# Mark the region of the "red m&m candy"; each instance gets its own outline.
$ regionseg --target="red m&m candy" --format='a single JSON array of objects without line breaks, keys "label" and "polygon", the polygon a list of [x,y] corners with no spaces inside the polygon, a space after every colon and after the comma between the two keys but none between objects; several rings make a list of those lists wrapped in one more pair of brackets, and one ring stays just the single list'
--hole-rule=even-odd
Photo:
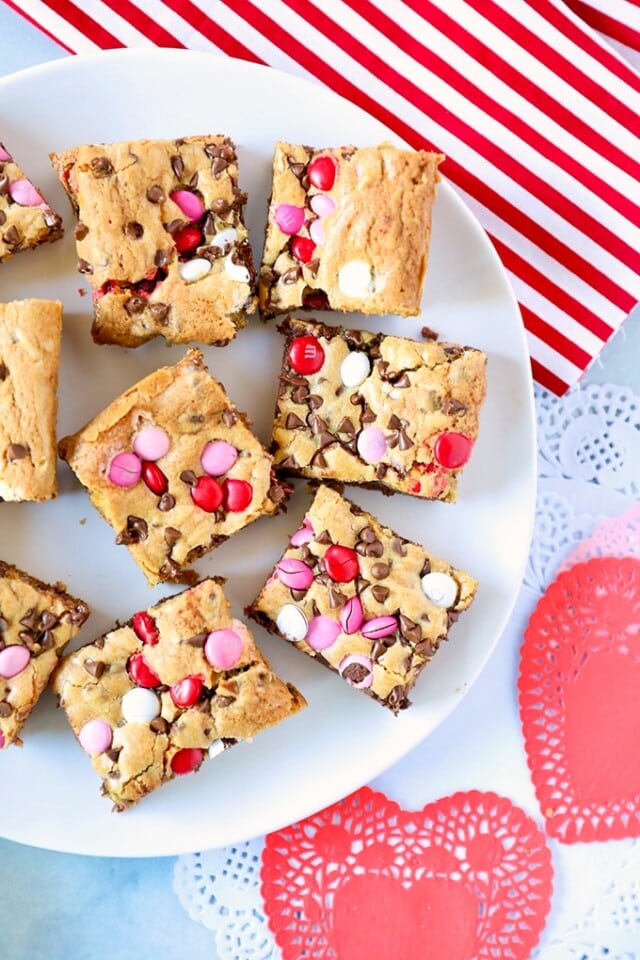
[{"label": "red m&m candy", "polygon": [[236,479],[226,479],[223,484],[224,496],[224,505],[226,509],[231,512],[240,512],[246,509],[251,502],[253,495],[253,490],[251,484],[247,481]]},{"label": "red m&m candy", "polygon": [[141,474],[142,478],[149,490],[159,496],[161,496],[168,491],[168,481],[166,476],[156,463],[148,461],[143,461],[142,465]]},{"label": "red m&m candy", "polygon": [[181,253],[193,250],[201,244],[203,240],[203,236],[199,228],[192,224],[189,224],[176,232],[173,236],[173,240],[177,250]]},{"label": "red m&m candy", "polygon": [[210,513],[214,512],[221,506],[223,499],[223,489],[219,482],[212,477],[206,476],[200,476],[191,488],[191,496],[195,504],[205,511]]},{"label": "red m&m candy", "polygon": [[455,469],[463,467],[470,459],[473,446],[473,441],[465,435],[454,431],[446,431],[437,438],[434,447],[434,457],[440,465],[448,469]]},{"label": "red m&m candy", "polygon": [[204,758],[204,751],[199,748],[183,748],[174,755],[171,760],[171,769],[174,774],[178,775],[182,775],[190,773],[196,770],[201,764]]},{"label": "red m&m candy", "polygon": [[327,550],[324,556],[323,565],[326,572],[335,582],[349,582],[355,579],[359,573],[358,557],[355,550],[341,545],[332,545]]},{"label": "red m&m candy", "polygon": [[158,643],[160,638],[159,631],[152,617],[145,611],[141,611],[134,614],[132,620],[132,627],[138,638],[144,643],[152,646]]},{"label": "red m&m candy", "polygon": [[198,701],[204,684],[199,676],[187,676],[171,686],[169,691],[172,699],[176,706],[184,708],[190,707]]},{"label": "red m&m candy", "polygon": [[155,673],[146,661],[142,653],[137,653],[130,658],[127,667],[129,675],[132,681],[138,686],[146,688],[152,688],[160,685],[161,681],[157,674]]},{"label": "red m&m candy", "polygon": [[311,184],[320,190],[326,191],[331,189],[334,185],[336,173],[336,162],[331,156],[319,156],[312,160],[307,169],[307,175]]},{"label": "red m&m candy", "polygon": [[309,263],[313,257],[316,248],[314,242],[309,238],[297,236],[291,240],[291,250],[292,256],[302,263]]},{"label": "red m&m candy", "polygon": [[289,361],[294,370],[302,374],[307,375],[319,371],[323,364],[325,359],[324,351],[319,341],[315,336],[301,336],[293,340],[289,349]]}]

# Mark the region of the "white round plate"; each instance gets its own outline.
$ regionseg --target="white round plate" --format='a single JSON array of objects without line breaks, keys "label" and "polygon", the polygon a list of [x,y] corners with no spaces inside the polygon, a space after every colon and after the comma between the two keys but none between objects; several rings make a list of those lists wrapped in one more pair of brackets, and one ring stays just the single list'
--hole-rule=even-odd
[{"label": "white round plate", "polygon": [[[168,855],[227,844],[277,829],[337,800],[381,773],[439,725],[475,680],[498,640],[518,592],[530,539],[535,495],[534,421],[529,361],[519,312],[504,272],[485,234],[447,182],[441,183],[435,206],[430,262],[421,317],[411,319],[347,317],[348,324],[418,338],[425,323],[446,339],[482,348],[488,355],[488,393],[474,456],[463,477],[457,504],[421,503],[413,498],[352,489],[348,495],[396,530],[473,574],[481,582],[477,598],[416,686],[412,707],[397,718],[279,639],[255,627],[256,639],[279,673],[299,687],[310,703],[305,711],[204,765],[197,775],[178,778],[123,814],[115,815],[99,790],[99,781],[48,690],[24,727],[24,747],[0,754],[1,834],[17,841],[68,852],[116,856]],[[322,146],[400,141],[380,123],[333,93],[265,67],[199,53],[153,49],[121,51],[63,59],[0,80],[0,137],[65,220],[65,240],[19,255],[0,266],[0,298],[5,301],[27,297],[60,298],[65,306],[60,382],[59,436],[73,432],[126,388],[161,365],[177,361],[185,351],[158,340],[134,351],[92,344],[91,300],[85,280],[77,273],[71,208],[49,165],[48,154],[83,143],[225,132],[239,145],[240,184],[249,194],[247,216],[258,261],[268,200],[273,144],[279,139]],[[72,593],[87,600],[93,611],[76,644],[86,643],[175,588],[149,588],[124,547],[115,547],[113,530],[99,517],[66,465],[59,464],[60,497],[46,504],[0,504],[0,557],[47,581],[64,580]],[[274,327],[254,319],[230,347],[204,349],[208,364],[240,408],[248,411],[262,440],[268,443],[282,343]],[[254,598],[302,517],[309,499],[301,482],[286,515],[257,522],[197,564],[199,573],[224,575],[236,616]]]}]

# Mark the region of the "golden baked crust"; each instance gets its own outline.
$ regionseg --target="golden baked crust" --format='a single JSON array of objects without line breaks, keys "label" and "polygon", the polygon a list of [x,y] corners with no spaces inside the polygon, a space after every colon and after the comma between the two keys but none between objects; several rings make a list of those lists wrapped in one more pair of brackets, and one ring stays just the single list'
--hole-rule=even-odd
[{"label": "golden baked crust", "polygon": [[[220,580],[211,578],[146,610],[146,629],[139,626],[139,615],[90,644],[67,656],[53,675],[52,685],[76,735],[80,738],[86,723],[99,720],[112,731],[107,748],[91,755],[93,766],[103,779],[103,793],[114,801],[117,811],[126,808],[182,770],[176,757],[183,750],[197,751],[190,755],[192,769],[197,769],[213,744],[212,754],[238,740],[247,740],[307,705],[302,695],[275,675],[244,624],[233,618]],[[142,657],[159,682],[145,681],[144,689],[153,693],[156,702],[155,717],[127,721],[126,694],[141,687],[132,680],[132,658]],[[241,640],[241,651],[232,668],[219,670],[209,661],[207,639],[212,631],[232,630]],[[193,684],[191,692],[183,686],[175,686],[186,679]]]},{"label": "golden baked crust", "polygon": [[48,204],[7,150],[4,144],[0,143],[0,262],[23,250],[33,248],[40,244],[61,238],[64,232],[61,218]]},{"label": "golden baked crust", "polygon": [[[276,566],[275,571],[246,613],[270,631],[293,641],[296,647],[340,674],[349,683],[397,713],[411,704],[407,696],[418,676],[447,636],[449,627],[473,601],[478,584],[468,573],[457,569],[379,523],[377,519],[324,485],[320,487],[300,529]],[[308,632],[286,636],[286,626],[306,623]],[[441,590],[450,590],[450,596],[435,602],[432,598]],[[445,584],[431,583],[434,574],[444,575]],[[336,548],[346,548],[350,559],[338,554]],[[353,565],[350,573],[343,573],[349,563]],[[349,611],[348,603],[359,608]],[[314,627],[319,631],[312,640]]]},{"label": "golden baked crust", "polygon": [[[19,735],[23,724],[38,700],[52,672],[68,643],[78,632],[89,615],[87,604],[68,594],[64,584],[50,585],[34,578],[15,567],[0,561],[0,749],[13,744],[22,744]],[[7,662],[19,647],[28,652],[28,659],[24,668],[13,674],[14,665]]]},{"label": "golden baked crust", "polygon": [[56,467],[57,463],[56,436],[58,371],[62,322],[62,304],[57,301],[29,299],[0,305],[0,499],[7,501],[44,501],[57,496]]},{"label": "golden baked crust", "polygon": [[[255,275],[248,235],[241,213],[247,196],[239,190],[237,157],[234,144],[226,137],[219,135],[166,140],[147,140],[80,146],[51,156],[52,164],[79,218],[76,233],[79,271],[86,275],[94,290],[94,320],[92,335],[95,341],[133,348],[159,335],[176,344],[194,341],[219,345],[229,342],[255,308],[254,285]],[[195,229],[196,240],[183,248],[186,228]],[[196,279],[185,273],[197,263],[206,271]],[[194,213],[185,212],[180,196],[198,207]]]},{"label": "golden baked crust", "polygon": [[[430,241],[432,208],[442,155],[425,151],[401,150],[387,143],[375,147],[320,149],[280,142],[275,145],[272,192],[259,284],[259,307],[266,315],[288,312],[301,306],[376,314],[418,315]],[[278,209],[284,205],[304,211],[304,223],[296,230],[295,214],[291,231],[283,228]],[[327,158],[334,163],[334,176],[327,172]],[[304,241],[297,256],[296,243]],[[325,170],[318,166],[318,161],[325,162]]]},{"label": "golden baked crust", "polygon": [[[200,351],[191,348],[183,359],[173,366],[163,367],[133,386],[72,436],[60,440],[59,451],[88,491],[94,505],[119,535],[116,542],[126,545],[152,586],[160,580],[184,580],[184,571],[192,562],[259,517],[276,513],[288,496],[289,488],[272,476],[272,459],[251,431],[251,423],[229,400],[222,385],[209,374]],[[198,505],[191,492],[207,475],[200,461],[206,446],[216,440],[234,447],[238,457],[224,474],[211,475],[205,482],[218,495],[217,486],[226,491],[231,480],[251,486],[251,500],[242,510],[227,508],[225,499],[210,511]],[[145,468],[143,453],[133,467],[159,472],[167,484],[164,492],[141,475],[132,485],[122,486],[110,479],[114,458],[124,453],[131,453],[147,430],[158,430],[166,437],[167,452]]]},{"label": "golden baked crust", "polygon": [[[330,327],[320,323],[287,318],[278,328],[287,336],[274,422],[272,450],[276,469],[284,474],[363,485],[370,485],[427,499],[456,500],[458,476],[465,465],[443,458],[438,440],[444,435],[465,446],[469,456],[478,434],[480,409],[486,394],[486,355],[477,349],[442,342],[424,341]],[[292,366],[290,351],[295,340],[302,337],[315,337],[324,355],[323,363],[314,373],[302,374]],[[368,429],[378,431],[385,441],[375,459],[363,460],[363,432]],[[363,362],[363,381],[355,385],[342,370],[346,358]]]}]

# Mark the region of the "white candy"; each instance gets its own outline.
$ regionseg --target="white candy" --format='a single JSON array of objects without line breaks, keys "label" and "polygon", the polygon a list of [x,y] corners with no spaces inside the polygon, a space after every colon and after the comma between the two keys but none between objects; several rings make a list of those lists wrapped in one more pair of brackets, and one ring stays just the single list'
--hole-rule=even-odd
[{"label": "white candy", "polygon": [[149,722],[158,716],[160,712],[160,701],[156,694],[152,691],[148,689],[140,687],[136,687],[127,692],[123,697],[121,703],[122,715],[127,722]]},{"label": "white candy", "polygon": [[346,296],[356,298],[362,298],[372,291],[372,275],[371,266],[366,262],[359,260],[353,260],[346,263],[339,272],[338,277],[338,285],[342,293]]},{"label": "white candy", "polygon": [[237,232],[233,226],[222,230],[213,236],[209,242],[209,245],[223,249],[228,245],[235,244],[237,237]]},{"label": "white candy", "polygon": [[308,630],[308,622],[306,617],[300,608],[293,604],[285,604],[281,609],[276,619],[276,624],[279,632],[288,640],[295,642],[301,641],[306,637]]},{"label": "white candy", "polygon": [[210,745],[208,749],[208,753],[209,759],[213,759],[225,752],[226,749],[225,745],[221,739],[215,739]]},{"label": "white candy", "polygon": [[225,270],[229,277],[234,281],[242,283],[249,283],[250,279],[249,270],[244,266],[236,263],[231,259],[231,255],[228,255],[225,259]]},{"label": "white candy", "polygon": [[182,279],[188,283],[192,283],[204,278],[210,272],[212,265],[210,261],[204,258],[195,258],[181,263],[179,267],[179,272]]},{"label": "white candy", "polygon": [[348,387],[357,387],[368,377],[371,371],[371,367],[369,359],[366,354],[358,351],[354,351],[349,353],[342,362],[340,369],[340,374],[343,384]]},{"label": "white candy", "polygon": [[449,608],[453,606],[457,600],[459,589],[458,583],[448,574],[441,572],[431,572],[422,577],[421,582],[422,589],[428,600],[440,607]]}]

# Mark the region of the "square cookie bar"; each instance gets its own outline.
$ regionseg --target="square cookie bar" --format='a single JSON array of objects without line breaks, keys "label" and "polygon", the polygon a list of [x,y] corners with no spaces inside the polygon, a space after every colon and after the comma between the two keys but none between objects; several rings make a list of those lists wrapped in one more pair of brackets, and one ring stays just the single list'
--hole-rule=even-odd
[{"label": "square cookie bar", "polygon": [[125,624],[117,627],[94,642],[65,657],[51,681],[77,737],[103,781],[103,794],[114,800],[115,809],[121,811],[175,776],[197,770],[205,759],[212,758],[237,741],[248,739],[307,705],[296,688],[280,680],[259,651],[247,626],[232,617],[220,580],[212,578],[136,614]]},{"label": "square cookie bar", "polygon": [[159,335],[175,343],[194,341],[223,346],[235,336],[236,329],[245,325],[245,313],[255,309],[253,260],[242,212],[247,196],[238,188],[238,164],[235,146],[229,138],[220,135],[187,137],[171,141],[151,140],[80,146],[52,156],[52,162],[78,216],[76,231],[78,267],[93,287],[94,307],[93,340],[133,348]]},{"label": "square cookie bar", "polygon": [[62,323],[62,307],[61,302],[31,299],[0,304],[0,501],[43,501],[55,497],[58,491],[56,473],[57,460],[56,437],[58,373]]},{"label": "square cookie bar", "polygon": [[288,496],[291,489],[272,475],[272,459],[252,432],[250,421],[228,398],[222,385],[209,374],[200,351],[191,348],[183,359],[173,366],[161,368],[128,390],[75,434],[60,441],[59,451],[90,494],[92,502],[117,533],[116,543],[126,545],[151,585],[164,580],[183,582],[196,579],[192,571],[185,572],[192,562],[259,517],[276,513]]},{"label": "square cookie bar", "polygon": [[62,218],[50,207],[38,189],[32,183],[4,145],[0,141],[0,262],[23,250],[33,248],[45,242],[57,240],[63,236]]},{"label": "square cookie bar", "polygon": [[287,319],[279,327],[286,339],[274,424],[272,451],[277,471],[293,475],[377,487],[387,491],[408,493],[422,499],[456,500],[458,476],[470,457],[478,433],[479,413],[485,394],[486,355],[474,348],[430,341],[417,342],[410,339],[330,327],[319,323]]},{"label": "square cookie bar", "polygon": [[389,144],[363,148],[318,149],[278,142],[274,153],[272,190],[259,283],[260,310],[268,316],[302,307],[410,316],[419,314],[430,241],[432,207],[442,155],[424,151],[401,150]]},{"label": "square cookie bar", "polygon": [[478,584],[468,574],[431,555],[424,548],[381,525],[377,519],[324,485],[320,487],[300,529],[294,533],[286,550],[256,600],[245,613],[337,673],[348,683],[397,713],[410,705],[409,692],[443,640],[447,640],[449,627],[472,602]]},{"label": "square cookie bar", "polygon": [[19,735],[23,724],[37,702],[67,644],[78,632],[89,615],[87,604],[68,594],[64,584],[50,585],[34,578],[13,566],[0,561],[0,749],[21,743]]}]

